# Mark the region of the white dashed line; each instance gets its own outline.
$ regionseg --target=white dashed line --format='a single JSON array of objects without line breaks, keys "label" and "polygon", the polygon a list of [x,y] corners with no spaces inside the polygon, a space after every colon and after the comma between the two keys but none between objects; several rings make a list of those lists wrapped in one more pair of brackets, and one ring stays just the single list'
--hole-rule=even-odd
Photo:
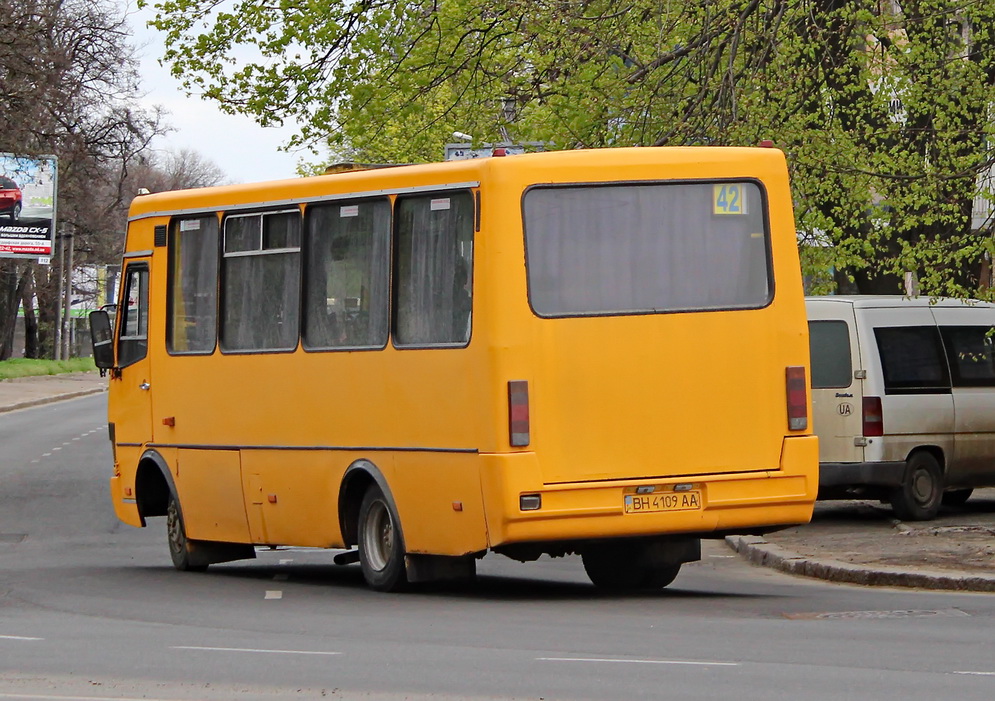
[{"label": "white dashed line", "polygon": [[290,559],[280,559],[279,562],[280,565],[285,565],[290,563],[294,561],[293,560],[292,558]]},{"label": "white dashed line", "polygon": [[22,636],[4,635],[0,635],[0,639],[6,640],[29,641],[41,641],[45,638],[35,637]]},{"label": "white dashed line", "polygon": [[954,671],[953,674],[963,675],[982,676],[995,676],[995,672],[968,671]]},{"label": "white dashed line", "polygon": [[535,659],[539,661],[568,662],[607,663],[622,663],[645,664],[672,665],[709,666],[740,666],[740,663],[731,662],[707,661],[652,660],[638,659],[602,658],[574,658],[543,657]]},{"label": "white dashed line", "polygon": [[282,599],[283,592],[279,590],[267,590],[265,593],[264,599],[271,600]]},{"label": "white dashed line", "polygon": [[213,647],[187,646],[173,646],[169,649],[183,650],[204,651],[233,652],[277,654],[315,655],[324,656],[330,656],[341,655],[341,652],[319,651],[294,650],[261,649],[239,648]]},{"label": "white dashed line", "polygon": [[169,699],[149,697],[145,696],[139,697],[124,697],[118,696],[112,697],[90,696],[83,696],[75,694],[69,696],[57,695],[28,694],[18,693],[14,694],[0,693],[0,699],[8,699],[42,701],[170,701]]}]

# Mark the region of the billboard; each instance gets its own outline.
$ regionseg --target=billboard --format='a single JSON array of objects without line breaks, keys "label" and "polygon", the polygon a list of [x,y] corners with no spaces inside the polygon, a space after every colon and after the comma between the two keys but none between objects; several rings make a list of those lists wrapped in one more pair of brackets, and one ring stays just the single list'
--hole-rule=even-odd
[{"label": "billboard", "polygon": [[54,156],[21,156],[0,152],[0,257],[29,258],[49,257],[53,254],[56,221],[57,161]]}]

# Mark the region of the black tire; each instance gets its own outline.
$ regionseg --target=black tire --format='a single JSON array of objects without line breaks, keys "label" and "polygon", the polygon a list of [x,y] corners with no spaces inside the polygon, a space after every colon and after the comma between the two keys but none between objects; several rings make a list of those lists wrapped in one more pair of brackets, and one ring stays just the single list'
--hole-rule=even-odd
[{"label": "black tire", "polygon": [[11,223],[15,223],[18,221],[22,207],[21,203],[16,203],[11,209],[9,213],[9,219]]},{"label": "black tire", "polygon": [[179,571],[200,572],[206,571],[208,564],[192,564],[191,555],[191,544],[186,535],[185,528],[178,500],[174,494],[170,494],[167,509],[167,535],[170,553],[174,567]]},{"label": "black tire", "polygon": [[408,587],[408,583],[406,571],[404,542],[399,519],[392,504],[378,487],[373,485],[366,491],[359,510],[357,534],[361,570],[368,585],[374,590],[388,592],[402,591]]},{"label": "black tire", "polygon": [[594,545],[583,549],[582,556],[584,569],[594,585],[600,588],[612,590],[661,589],[673,582],[682,567],[680,563],[672,563],[664,564],[648,562],[646,548],[636,543],[617,542]]},{"label": "black tire", "polygon": [[924,451],[919,451],[912,454],[907,461],[902,485],[892,492],[890,500],[895,515],[901,520],[914,521],[932,520],[937,515],[943,494],[942,473],[939,463],[933,455]]},{"label": "black tire", "polygon": [[944,492],[941,500],[943,505],[950,506],[964,506],[973,493],[973,488],[952,490]]}]

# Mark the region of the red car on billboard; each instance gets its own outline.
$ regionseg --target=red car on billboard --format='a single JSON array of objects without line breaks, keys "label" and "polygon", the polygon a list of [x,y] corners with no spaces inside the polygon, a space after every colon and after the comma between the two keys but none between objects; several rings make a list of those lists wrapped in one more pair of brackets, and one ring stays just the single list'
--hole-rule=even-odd
[{"label": "red car on billboard", "polygon": [[11,222],[17,222],[22,208],[22,193],[16,182],[8,177],[4,176],[0,176],[0,215],[5,214],[8,216]]}]

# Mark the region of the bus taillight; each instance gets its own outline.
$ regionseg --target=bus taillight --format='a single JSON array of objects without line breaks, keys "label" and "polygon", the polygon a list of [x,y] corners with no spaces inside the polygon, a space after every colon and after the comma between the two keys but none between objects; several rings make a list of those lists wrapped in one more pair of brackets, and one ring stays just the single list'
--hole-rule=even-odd
[{"label": "bus taillight", "polygon": [[787,366],[786,372],[787,404],[789,429],[794,431],[807,429],[808,425],[807,404],[807,392],[805,370],[804,366]]},{"label": "bus taillight", "polygon": [[881,398],[876,396],[865,396],[862,400],[862,433],[864,437],[874,437],[883,436],[883,414]]},{"label": "bus taillight", "polygon": [[514,447],[523,447],[530,444],[530,422],[529,411],[528,382],[523,380],[508,382],[509,412],[509,422],[510,444]]}]

